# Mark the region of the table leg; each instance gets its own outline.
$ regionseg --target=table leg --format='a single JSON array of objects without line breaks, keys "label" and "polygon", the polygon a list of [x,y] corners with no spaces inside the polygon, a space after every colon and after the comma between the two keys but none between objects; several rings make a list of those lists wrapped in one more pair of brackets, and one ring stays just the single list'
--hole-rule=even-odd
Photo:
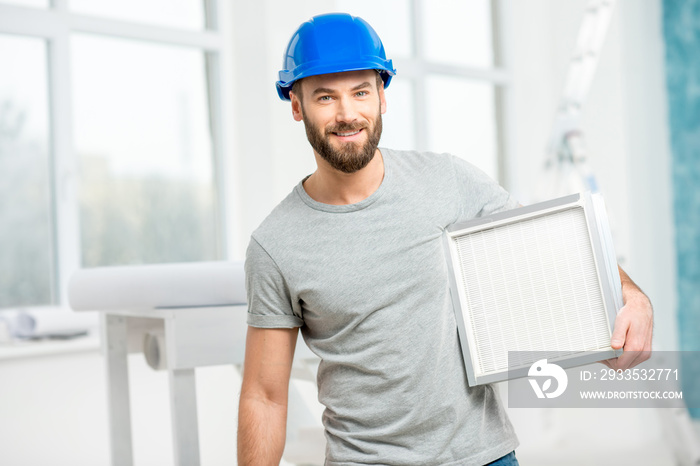
[{"label": "table leg", "polygon": [[127,328],[127,321],[125,317],[106,314],[102,314],[103,347],[106,366],[107,388],[110,435],[111,461],[112,466],[133,466],[133,456],[131,422],[128,371]]},{"label": "table leg", "polygon": [[170,386],[170,398],[172,418],[172,428],[175,465],[180,466],[198,466],[200,462],[199,446],[195,370],[191,369],[169,370]]}]

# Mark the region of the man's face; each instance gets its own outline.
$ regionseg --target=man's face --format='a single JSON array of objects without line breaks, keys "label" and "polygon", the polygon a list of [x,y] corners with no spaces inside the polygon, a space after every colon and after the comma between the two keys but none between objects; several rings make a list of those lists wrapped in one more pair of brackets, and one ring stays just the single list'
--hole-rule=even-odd
[{"label": "man's face", "polygon": [[382,121],[381,116],[386,110],[383,87],[377,85],[377,74],[373,69],[307,77],[301,81],[301,96],[292,94],[292,108],[295,119],[304,121],[307,137],[316,153],[335,169],[347,173],[353,173],[365,167],[374,157],[382,133]]}]

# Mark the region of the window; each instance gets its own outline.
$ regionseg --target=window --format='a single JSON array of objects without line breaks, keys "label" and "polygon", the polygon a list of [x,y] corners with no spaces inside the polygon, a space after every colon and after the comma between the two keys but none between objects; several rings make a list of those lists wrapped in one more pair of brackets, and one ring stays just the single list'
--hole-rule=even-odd
[{"label": "window", "polygon": [[[225,195],[223,157],[229,147],[226,139],[227,97],[233,41],[228,27],[229,9],[246,12],[253,3],[218,0],[58,0],[0,0],[0,126],[0,217],[5,227],[0,233],[0,248],[11,253],[0,256],[0,307],[65,303],[68,276],[80,266],[94,266],[221,259],[229,256],[230,244],[236,240],[232,220],[235,203]],[[500,61],[498,0],[335,0],[314,14],[335,9],[362,16],[376,28],[399,72],[388,93],[389,105],[381,144],[389,147],[451,152],[468,160],[505,183],[502,112],[509,81]],[[265,32],[268,39],[287,34],[300,23],[294,18],[286,18],[293,23],[281,33],[277,27]],[[301,4],[291,9],[305,15],[319,4]],[[260,56],[268,57],[265,46],[257,43]],[[260,69],[268,59],[255,61]],[[6,126],[15,132],[11,140]]]},{"label": "window", "polygon": [[132,0],[126,1],[68,0],[52,3],[36,0],[0,0],[0,171],[0,295],[0,308],[64,304],[69,274],[81,267],[224,259],[227,251],[221,167],[226,144],[222,129],[226,115],[221,83],[226,82],[228,44],[225,25],[218,25],[212,12],[228,7],[222,0]]},{"label": "window", "polygon": [[52,302],[53,298],[53,226],[51,206],[47,77],[47,57],[45,40],[38,38],[0,34],[0,63],[13,65],[4,67],[0,77],[0,220],[0,308],[21,305],[32,305]]},{"label": "window", "polygon": [[216,195],[213,177],[213,158],[209,124],[204,54],[200,50],[75,33],[71,40],[73,85],[74,145],[80,172],[79,198],[82,265],[86,267],[153,262],[175,262],[217,259]]}]

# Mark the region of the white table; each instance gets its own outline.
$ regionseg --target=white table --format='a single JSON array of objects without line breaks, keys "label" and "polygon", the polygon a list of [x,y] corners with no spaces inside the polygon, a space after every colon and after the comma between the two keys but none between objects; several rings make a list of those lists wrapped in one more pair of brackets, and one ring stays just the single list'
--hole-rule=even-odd
[{"label": "white table", "polygon": [[[165,360],[163,369],[168,370],[174,456],[176,466],[196,466],[200,464],[195,376],[195,368],[222,365],[243,366],[245,345],[247,305],[237,304],[245,302],[243,262],[202,262],[194,263],[107,267],[79,270],[72,276],[69,286],[69,298],[73,309],[79,311],[99,311],[101,316],[102,347],[106,365],[112,466],[133,466],[133,457],[128,366],[128,354],[144,352],[144,339],[147,334],[162,334],[162,344],[157,346]],[[307,362],[318,360],[303,343],[298,343],[291,376],[315,380],[315,367]],[[291,403],[300,395],[290,388],[290,415],[292,438],[297,427],[319,422],[299,406],[304,403]]]},{"label": "white table", "polygon": [[[130,389],[128,371],[128,354],[143,352],[144,336],[150,332],[164,332],[166,366],[169,376],[174,461],[177,466],[196,466],[200,464],[195,369],[199,367],[231,364],[240,368],[244,359],[247,305],[202,307],[160,310],[149,309],[141,310],[106,311],[102,313],[102,348],[106,363],[108,406],[110,428],[111,464],[115,466],[133,466],[132,434],[130,410]],[[295,354],[295,362],[301,362],[291,375],[301,378],[309,378],[310,372],[304,370],[304,361],[317,360],[303,342],[299,340]],[[289,415],[299,419],[289,419],[306,426],[311,422],[309,414],[298,409]],[[290,392],[290,398],[296,398],[296,393]]]},{"label": "white table", "polygon": [[102,314],[102,343],[106,366],[110,431],[111,457],[113,466],[129,466],[133,464],[133,457],[128,368],[128,354],[142,352],[144,337],[149,332],[164,331],[165,345],[165,355],[169,377],[173,443],[175,465],[200,465],[196,395],[195,368],[200,367],[226,364],[243,365],[246,327],[246,306],[209,307],[160,310],[137,310],[107,311]]}]

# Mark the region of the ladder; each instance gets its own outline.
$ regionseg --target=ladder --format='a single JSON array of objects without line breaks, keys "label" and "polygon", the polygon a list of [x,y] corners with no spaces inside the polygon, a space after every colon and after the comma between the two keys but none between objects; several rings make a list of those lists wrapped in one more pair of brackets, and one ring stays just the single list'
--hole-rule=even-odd
[{"label": "ladder", "polygon": [[567,71],[563,93],[556,113],[547,147],[544,169],[545,182],[538,185],[542,188],[535,195],[537,201],[583,191],[599,192],[599,187],[594,174],[587,160],[580,122],[584,104],[597,68],[601,50],[608,30],[616,0],[589,0],[578,34],[574,52]]}]

